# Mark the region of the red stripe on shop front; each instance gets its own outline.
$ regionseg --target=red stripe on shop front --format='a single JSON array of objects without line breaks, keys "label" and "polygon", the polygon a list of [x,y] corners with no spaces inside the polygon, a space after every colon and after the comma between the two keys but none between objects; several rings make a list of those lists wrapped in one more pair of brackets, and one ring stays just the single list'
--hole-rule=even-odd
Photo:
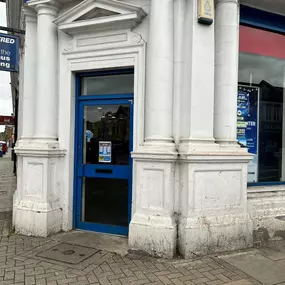
[{"label": "red stripe on shop front", "polygon": [[260,55],[282,59],[285,59],[285,36],[283,35],[258,29],[245,26],[240,26],[240,39],[239,48],[240,52],[255,54]]}]

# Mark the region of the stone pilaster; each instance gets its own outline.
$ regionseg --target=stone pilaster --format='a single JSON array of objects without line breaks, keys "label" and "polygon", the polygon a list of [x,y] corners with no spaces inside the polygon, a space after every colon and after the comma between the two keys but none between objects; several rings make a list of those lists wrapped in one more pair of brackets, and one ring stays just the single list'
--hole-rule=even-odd
[{"label": "stone pilaster", "polygon": [[37,88],[35,122],[35,138],[42,140],[55,140],[57,137],[57,74],[57,27],[53,22],[57,14],[57,7],[51,5],[42,4],[35,6],[38,14],[37,47],[38,52],[37,63]]},{"label": "stone pilaster", "polygon": [[36,67],[37,57],[37,48],[36,44],[37,38],[37,16],[35,12],[30,8],[24,6],[25,24],[25,32],[26,30],[25,38],[24,53],[23,80],[22,103],[22,133],[20,139],[20,145],[22,140],[28,140],[32,138],[34,133],[34,115],[35,109],[36,81],[37,71]]},{"label": "stone pilaster", "polygon": [[145,123],[145,141],[144,145],[134,151],[132,155],[134,162],[133,202],[133,214],[130,226],[129,241],[131,248],[145,251],[151,254],[160,256],[171,257],[174,255],[176,247],[176,223],[174,217],[174,167],[177,155],[173,138],[173,131],[172,127],[173,121],[173,61],[174,53],[173,49],[174,27],[174,18],[173,20],[174,7],[173,0],[157,0],[151,2],[147,63]]},{"label": "stone pilaster", "polygon": [[183,80],[180,101],[180,135],[179,150],[180,154],[185,154],[200,151],[213,151],[219,147],[215,143],[213,134],[214,90],[214,61],[215,57],[214,44],[214,25],[206,26],[198,23],[197,1],[187,1],[185,8],[185,18],[183,40],[184,47],[183,52],[184,64],[182,67],[182,72]]},{"label": "stone pilaster", "polygon": [[215,19],[215,90],[214,121],[214,136],[217,143],[226,148],[238,148],[237,139],[237,96],[238,74],[239,39],[239,0],[216,0]]},{"label": "stone pilaster", "polygon": [[65,153],[59,146],[57,138],[57,119],[58,115],[57,106],[58,97],[57,86],[58,69],[57,62],[57,28],[53,22],[57,14],[57,8],[52,1],[38,1],[34,3],[31,2],[30,7],[34,8],[37,13],[37,27],[36,38],[26,37],[26,44],[28,47],[36,43],[35,53],[33,59],[33,74],[34,78],[30,77],[27,83],[37,88],[32,90],[34,95],[32,105],[33,111],[30,106],[24,106],[23,112],[32,111],[28,116],[29,120],[28,124],[29,136],[29,141],[21,143],[21,140],[16,150],[18,157],[18,188],[14,198],[14,204],[13,221],[16,231],[22,234],[38,236],[46,236],[61,230],[62,220],[62,211],[60,205],[61,179],[58,175],[62,157]]},{"label": "stone pilaster", "polygon": [[[184,86],[182,114],[186,123],[181,131],[181,136],[179,148],[180,154],[180,210],[178,234],[180,253],[186,258],[218,252],[245,248],[252,245],[252,225],[247,212],[247,165],[251,157],[246,151],[241,151],[236,142],[237,99],[238,45],[238,5],[236,1],[217,1],[215,23],[210,26],[204,26],[197,23],[197,1],[188,1],[186,9],[185,34],[185,57]],[[228,38],[235,38],[235,42],[228,43]],[[227,2],[224,7],[222,2]],[[229,2],[232,6],[228,7]]]}]

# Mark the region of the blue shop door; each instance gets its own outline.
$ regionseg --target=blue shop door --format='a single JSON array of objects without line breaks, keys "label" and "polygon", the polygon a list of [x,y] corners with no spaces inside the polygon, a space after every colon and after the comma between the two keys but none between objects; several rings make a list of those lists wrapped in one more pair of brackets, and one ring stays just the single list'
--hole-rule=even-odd
[{"label": "blue shop door", "polygon": [[83,101],[79,103],[78,141],[77,186],[76,227],[82,229],[115,234],[127,235],[131,212],[132,164],[131,158],[133,130],[133,109],[132,100],[124,99],[117,99],[115,100],[101,100]]}]

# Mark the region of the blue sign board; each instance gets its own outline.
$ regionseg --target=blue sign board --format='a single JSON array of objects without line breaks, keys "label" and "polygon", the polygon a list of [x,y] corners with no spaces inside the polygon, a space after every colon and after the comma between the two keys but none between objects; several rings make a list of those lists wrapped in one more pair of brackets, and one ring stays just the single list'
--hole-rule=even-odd
[{"label": "blue sign board", "polygon": [[11,71],[13,72],[18,71],[19,51],[19,39],[18,37],[5,34],[0,34],[0,70],[7,71]]},{"label": "blue sign board", "polygon": [[259,91],[258,87],[243,86],[239,86],[238,90],[237,103],[237,138],[240,145],[247,148],[249,153],[254,154],[253,159],[250,163],[248,169],[248,182],[257,182],[258,168],[258,95]]}]

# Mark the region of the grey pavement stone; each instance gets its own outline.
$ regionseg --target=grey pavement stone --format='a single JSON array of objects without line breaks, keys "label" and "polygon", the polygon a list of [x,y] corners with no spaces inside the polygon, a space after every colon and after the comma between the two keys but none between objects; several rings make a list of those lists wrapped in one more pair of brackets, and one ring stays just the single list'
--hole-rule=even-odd
[{"label": "grey pavement stone", "polygon": [[238,280],[240,281],[236,281],[225,284],[227,285],[250,285],[254,284],[246,280]]},{"label": "grey pavement stone", "polygon": [[259,249],[262,254],[263,254],[267,257],[275,261],[285,259],[285,242],[283,241],[280,241],[276,242],[271,242],[266,245],[266,246]]},{"label": "grey pavement stone", "polygon": [[[170,260],[157,259],[145,256],[138,256],[134,255],[126,256],[121,256],[117,254],[100,250],[85,260],[76,265],[69,263],[59,262],[39,256],[38,253],[51,248],[61,243],[51,238],[42,239],[40,238],[26,237],[18,235],[12,235],[8,237],[0,237],[0,284],[50,285],[71,284],[94,284],[101,285],[105,284],[114,285],[134,285],[138,284],[147,285],[153,284],[162,285],[187,285],[195,284],[210,285],[226,284],[237,285],[243,285],[242,283],[231,283],[236,281],[247,282],[243,284],[246,285],[251,285],[252,278],[224,261],[214,257],[208,257],[196,260]],[[255,281],[254,285],[260,283]]]},{"label": "grey pavement stone", "polygon": [[101,250],[105,250],[111,252],[116,253],[119,255],[126,255],[128,252],[128,239],[125,237],[114,236],[110,235],[106,235],[99,233],[88,232],[76,231],[73,231],[54,236],[53,239],[60,242],[64,242],[71,243],[75,245],[79,245],[94,248]]},{"label": "grey pavement stone", "polygon": [[262,255],[257,251],[250,251],[250,252],[234,254],[220,257],[224,260],[240,270],[251,276],[260,282],[265,285],[271,285],[278,284],[285,281],[285,267],[274,261]]}]

